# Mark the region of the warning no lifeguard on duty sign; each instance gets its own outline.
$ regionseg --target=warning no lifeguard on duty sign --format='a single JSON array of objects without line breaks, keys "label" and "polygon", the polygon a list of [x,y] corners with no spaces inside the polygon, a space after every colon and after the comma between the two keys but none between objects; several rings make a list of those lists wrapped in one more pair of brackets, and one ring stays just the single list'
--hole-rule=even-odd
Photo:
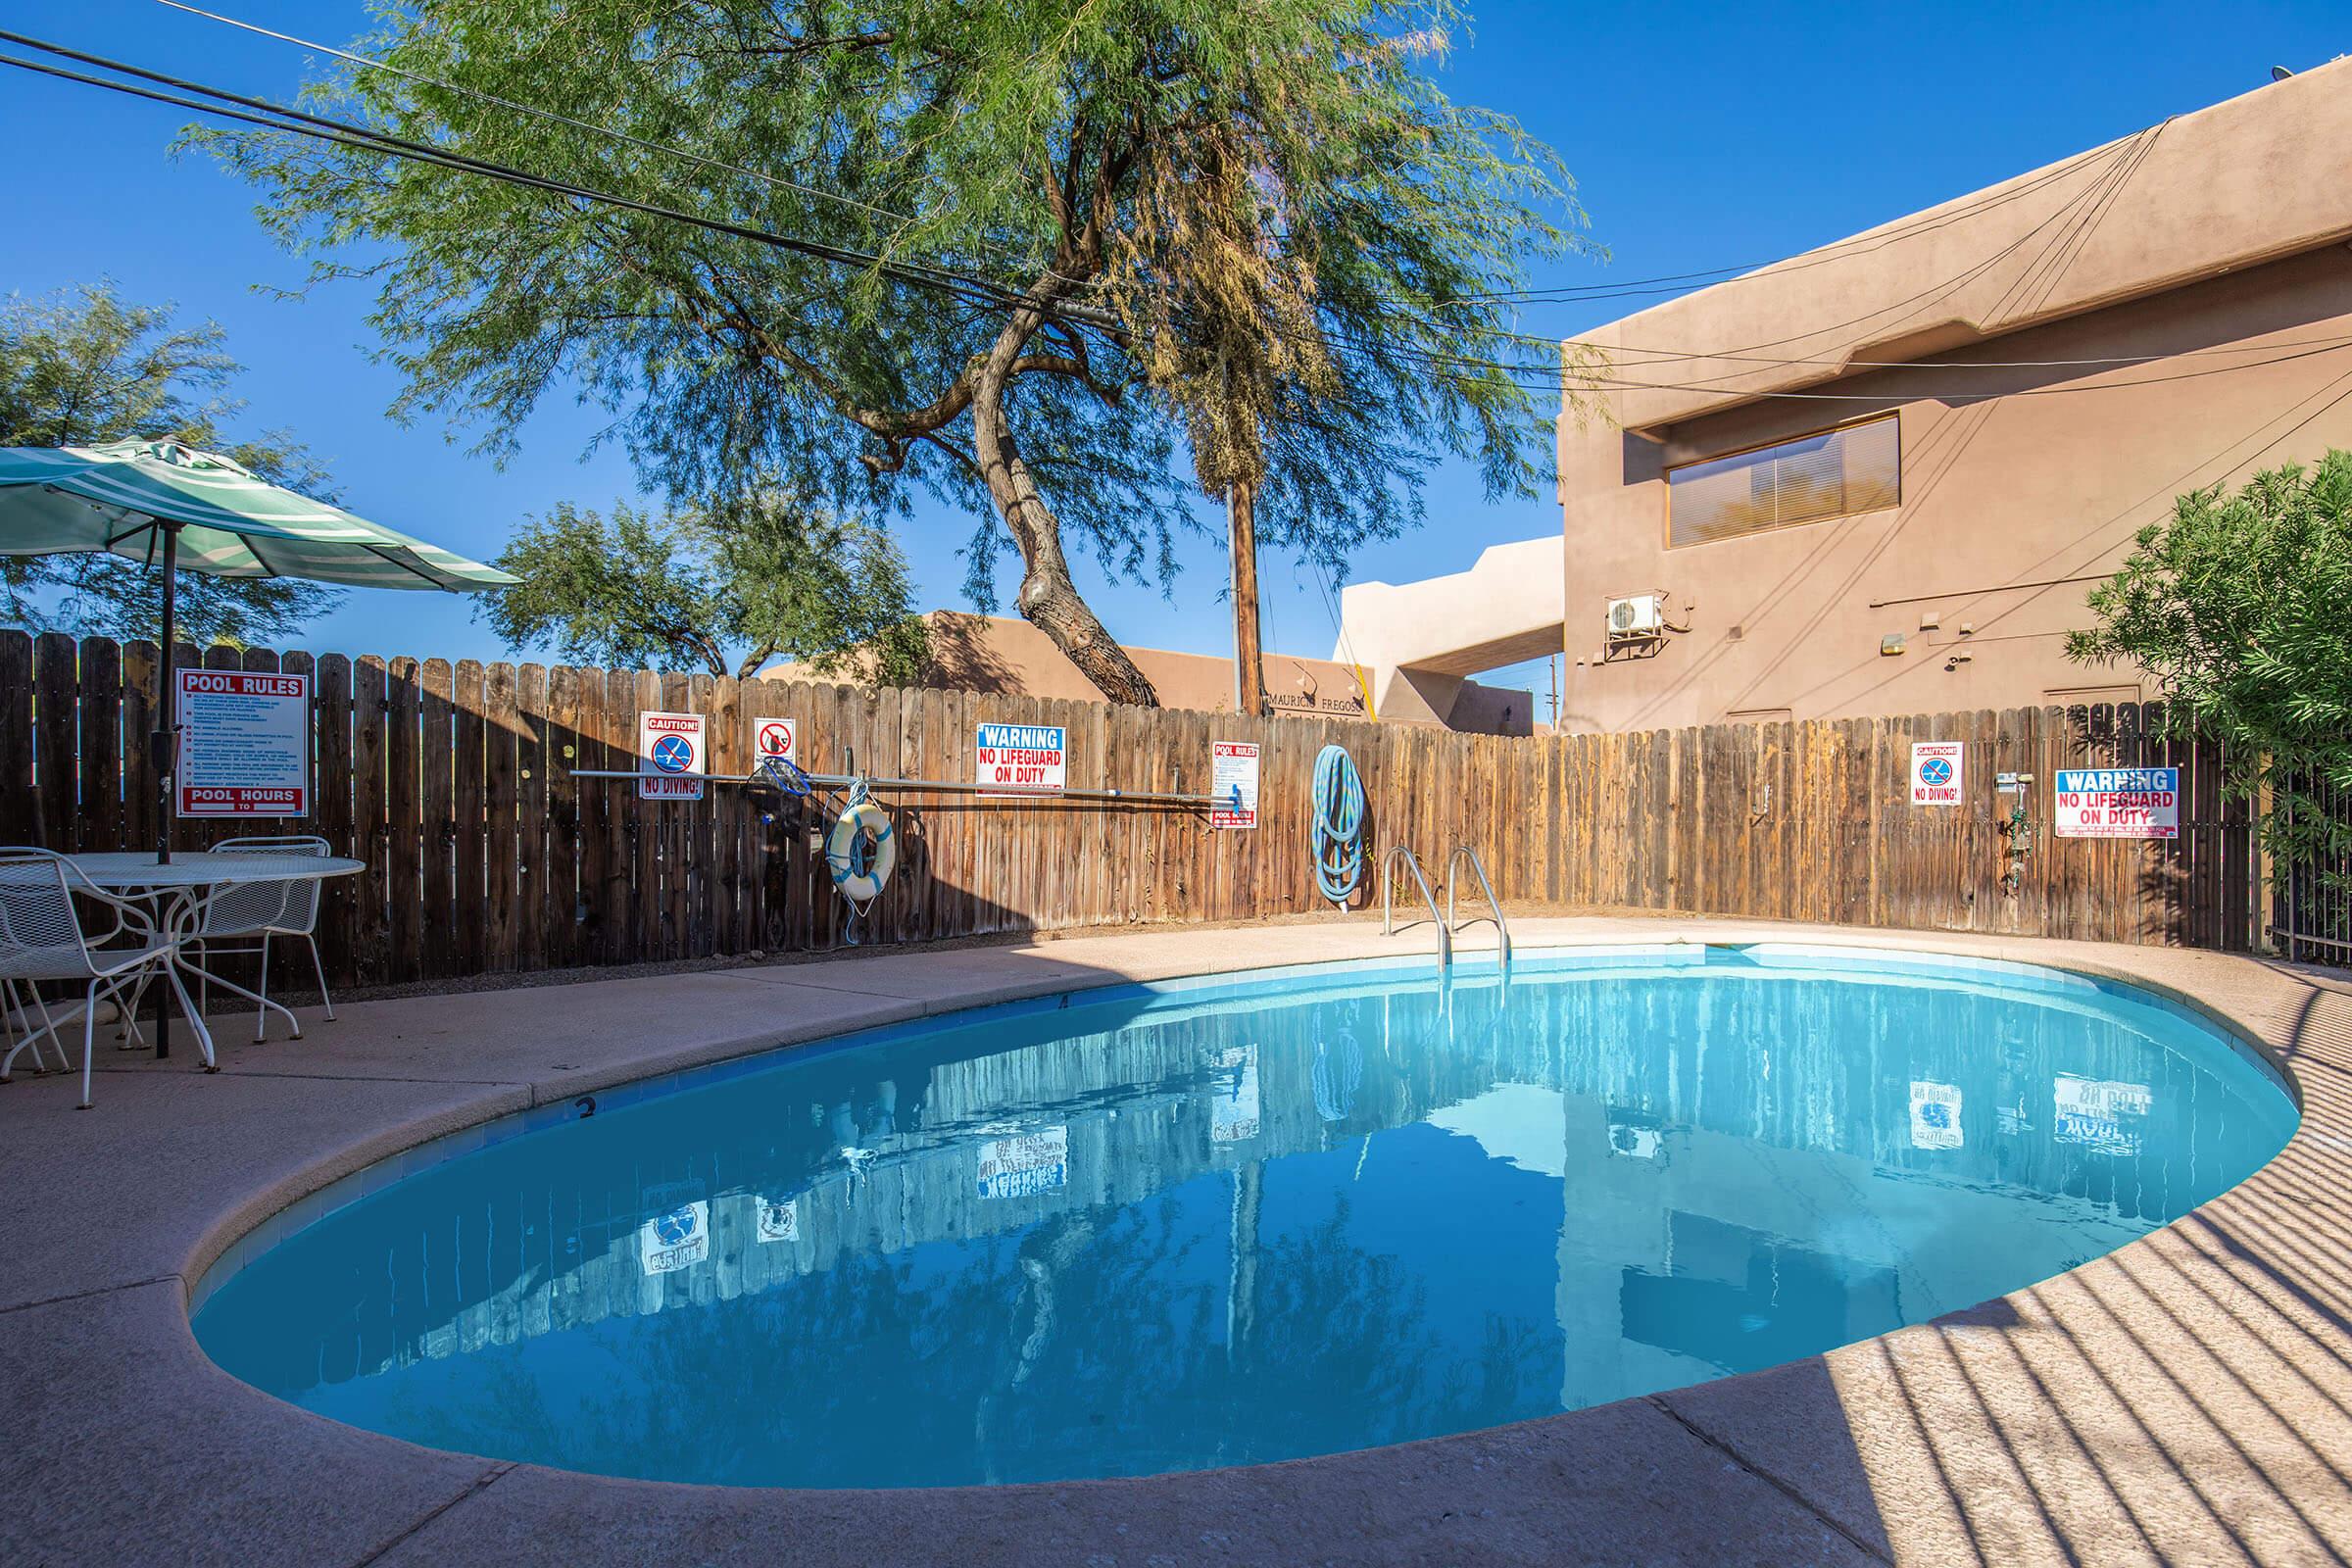
[{"label": "warning no lifeguard on duty sign", "polygon": [[982,785],[1059,791],[1066,788],[1066,757],[1065,730],[1059,726],[985,723],[978,726],[976,740],[976,782]]},{"label": "warning no lifeguard on duty sign", "polygon": [[2180,773],[2176,766],[2057,770],[2053,821],[2057,836],[2122,838],[2177,838],[2179,833]]}]

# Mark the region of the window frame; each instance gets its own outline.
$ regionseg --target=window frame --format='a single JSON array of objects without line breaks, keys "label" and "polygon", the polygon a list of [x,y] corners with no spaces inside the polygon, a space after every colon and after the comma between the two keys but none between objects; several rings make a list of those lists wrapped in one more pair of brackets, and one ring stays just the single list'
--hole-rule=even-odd
[{"label": "window frame", "polygon": [[[1851,417],[1827,425],[1780,436],[1664,466],[1661,470],[1661,549],[1667,551],[1683,551],[1732,543],[1801,527],[1836,522],[1899,509],[1903,503],[1904,442],[1900,408]],[[1688,468],[1830,436],[1836,436],[1879,422],[1892,422],[1895,447],[1893,499],[1885,505],[1756,527],[1721,537],[1677,544],[1674,536],[1673,501],[1675,473]]]}]

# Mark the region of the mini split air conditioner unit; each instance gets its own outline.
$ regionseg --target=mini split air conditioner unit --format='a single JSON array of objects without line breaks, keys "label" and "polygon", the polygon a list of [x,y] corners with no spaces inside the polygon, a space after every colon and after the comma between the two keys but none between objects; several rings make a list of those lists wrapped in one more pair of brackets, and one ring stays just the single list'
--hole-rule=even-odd
[{"label": "mini split air conditioner unit", "polygon": [[1610,642],[1655,639],[1664,633],[1663,595],[1652,593],[1610,599],[1607,608],[1607,632]]}]

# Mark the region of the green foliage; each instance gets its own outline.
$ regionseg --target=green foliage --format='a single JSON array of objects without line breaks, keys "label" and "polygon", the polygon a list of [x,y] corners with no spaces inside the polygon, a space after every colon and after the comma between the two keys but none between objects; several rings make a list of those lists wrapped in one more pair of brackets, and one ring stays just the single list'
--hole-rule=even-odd
[{"label": "green foliage", "polygon": [[[374,319],[408,384],[397,411],[473,424],[499,453],[550,391],[575,391],[602,405],[647,479],[681,497],[723,493],[755,476],[842,511],[902,511],[919,489],[984,516],[966,554],[968,590],[985,608],[1006,542],[1024,563],[1016,603],[1112,696],[1150,702],[1152,693],[1077,595],[1063,551],[1066,532],[1115,575],[1167,582],[1181,534],[1201,527],[1177,451],[1210,494],[1251,478],[1264,542],[1330,564],[1419,520],[1423,477],[1448,452],[1477,463],[1491,492],[1534,495],[1548,472],[1553,406],[1494,360],[1557,374],[1552,351],[1514,339],[1507,301],[1532,260],[1577,247],[1578,214],[1558,161],[1509,120],[1450,103],[1424,67],[1462,20],[1449,5],[1345,0],[785,0],[649,7],[632,0],[421,0],[393,9],[361,48],[400,72],[348,67],[310,95],[332,112],[550,177],[912,264],[967,270],[1005,291],[994,300],[952,297],[896,277],[441,169],[256,131],[203,136],[266,193],[261,219],[323,277],[364,276],[379,289]],[[627,134],[633,143],[516,110],[518,102]]]},{"label": "green foliage", "polygon": [[[283,430],[233,440],[222,427],[243,407],[227,391],[241,368],[223,350],[220,325],[174,326],[170,308],[122,303],[109,283],[36,302],[14,296],[0,302],[0,445],[61,446],[166,437],[230,457],[270,482],[332,501],[325,468]],[[42,558],[0,558],[0,618],[34,629],[129,639],[155,637],[160,629],[161,574],[144,564],[99,554]],[[269,643],[281,640],[339,602],[341,593],[299,579],[227,579],[182,572],[176,609],[181,633],[193,643]]]},{"label": "green foliage", "polygon": [[518,585],[480,601],[477,611],[512,647],[553,640],[568,660],[625,667],[703,668],[716,676],[750,677],[779,653],[827,673],[856,662],[863,673],[893,685],[919,680],[929,659],[927,627],[910,610],[906,563],[887,536],[872,527],[833,519],[771,495],[740,498],[724,507],[656,514],[616,504],[609,517],[565,506],[523,525],[495,564],[520,578]]},{"label": "green foliage", "polygon": [[2155,676],[2168,700],[2168,722],[2177,734],[2200,733],[2224,741],[2233,789],[2244,796],[2269,791],[2272,807],[2262,823],[2265,844],[2281,863],[2325,868],[2352,861],[2352,823],[2335,818],[2313,794],[2316,784],[2352,797],[2352,453],[2331,449],[2314,469],[2292,465],[2258,474],[2233,494],[2221,485],[2180,496],[2171,519],[2142,529],[2122,570],[2088,597],[2098,625],[2070,635],[2067,651],[2078,661],[2135,663]]}]

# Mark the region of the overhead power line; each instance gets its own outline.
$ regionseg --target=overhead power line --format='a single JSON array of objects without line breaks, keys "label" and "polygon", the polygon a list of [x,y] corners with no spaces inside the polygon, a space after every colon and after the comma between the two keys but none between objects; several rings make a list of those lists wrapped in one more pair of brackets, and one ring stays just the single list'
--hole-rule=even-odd
[{"label": "overhead power line", "polygon": [[1688,293],[1694,289],[1807,270],[1877,250],[1922,233],[1938,229],[2020,199],[2085,165],[2118,152],[2130,138],[2120,138],[2072,157],[2016,184],[1968,201],[1947,211],[1940,210],[1777,260],[1604,283],[1497,291],[1432,303],[1432,308],[1478,303],[1570,304],[1645,294]]},{"label": "overhead power line", "polygon": [[900,225],[913,222],[907,216],[847,196],[727,161],[710,157],[670,143],[654,140],[539,106],[416,72],[409,68],[174,0],[155,0],[166,7],[226,26],[326,55],[366,70],[380,72],[501,108],[595,134],[709,170],[718,171],[882,218]]},{"label": "overhead power line", "polygon": [[[999,306],[1025,304],[1019,292],[988,279],[787,235],[536,174],[483,159],[120,62],[0,28],[1,39],[176,90],[160,91],[13,56],[0,56],[1,65],[270,129],[533,188],[578,201],[678,222],[844,267],[873,270],[903,282]],[[1116,317],[1085,306],[1056,301],[1044,309],[1054,317],[1109,331],[1123,330]]]},{"label": "overhead power line", "polygon": [[[413,70],[400,65],[174,0],[155,0],[160,5],[222,25],[329,56],[364,70],[383,73],[503,109],[542,119],[702,168],[736,174],[764,184],[879,217],[906,227],[918,221],[912,217],[835,192],[694,151],[675,143],[644,137],[604,124]],[[1091,288],[1100,286],[1098,280],[1073,278],[1048,268],[1040,269],[1049,275]]]},{"label": "overhead power line", "polygon": [[[161,91],[3,54],[1,65],[239,122],[546,192],[568,199],[682,223],[848,268],[874,270],[902,282],[999,307],[1022,303],[1020,292],[988,278],[800,238],[545,176],[447,148],[420,142],[0,29],[1,39],[172,89]],[[1382,351],[1459,382],[1501,375],[1530,390],[1557,390],[1566,382],[1607,390],[1702,392],[1735,398],[1888,403],[1934,399],[1973,401],[1989,397],[2055,395],[2145,385],[2264,367],[2352,347],[2352,337],[2166,355],[2037,361],[1866,361],[1748,355],[1741,351],[1650,350],[1658,360],[1725,360],[1783,366],[1817,364],[1890,369],[2049,368],[2142,364],[2198,355],[2267,355],[2236,364],[2179,374],[1999,393],[1977,389],[1858,393],[1756,390],[1723,385],[1722,381],[1661,382],[1391,345]],[[1887,314],[1941,289],[1944,298],[2083,203],[2109,191],[2102,177],[2009,245],[1943,283],[1865,317],[1801,335],[1812,336]],[[1116,318],[1077,303],[1055,302],[1047,309],[1054,316],[1114,333],[1123,329]],[[1508,332],[1484,335],[1557,350],[1563,340]],[[2082,156],[2043,179],[2126,145],[2120,141]],[[1333,346],[1364,356],[1365,348],[1340,337]],[[2314,344],[2297,354],[2269,352]]]},{"label": "overhead power line", "polygon": [[[2134,138],[2127,137],[2087,150],[2019,183],[1952,207],[1774,262],[1742,264],[1614,283],[1499,292],[1433,303],[1431,310],[1481,302],[1568,303],[1567,294],[1605,299],[1648,291],[1640,286],[1782,274],[1865,254],[2013,202],[2095,160],[2115,154]],[[718,171],[906,224],[913,219],[866,202],[532,104],[177,0],[155,0],[159,5],[222,25],[326,55],[365,70],[380,72],[507,110],[532,116],[701,168]],[[1711,360],[1774,367],[1826,366],[1847,369],[1905,368],[1971,370],[2136,365],[2195,355],[2224,355],[2252,352],[2246,349],[2190,350],[2181,353],[2041,360],[1929,360],[1887,361],[1803,356],[1772,356],[1613,343],[1489,329],[1481,335],[1550,348],[1556,344],[1606,352],[1620,369],[1657,362]]]},{"label": "overhead power line", "polygon": [[[1688,293],[1702,280],[1741,281],[1750,275],[1779,275],[1867,253],[2017,200],[2124,145],[2125,137],[2076,155],[2008,188],[1787,258],[1642,278],[1470,295],[1426,304],[1432,311],[1482,303],[1560,304],[1663,293]],[[381,72],[514,112],[533,116],[706,169],[717,170],[906,224],[915,220],[904,214],[662,141],[413,70],[403,66],[176,0],[155,0],[159,5],[222,25],[323,54],[365,70]]]},{"label": "overhead power line", "polygon": [[[1848,393],[1749,389],[1699,382],[1656,382],[1612,376],[1603,371],[1585,373],[1430,351],[1388,347],[1383,350],[1463,384],[1499,374],[1530,390],[1558,390],[1564,383],[1602,390],[1648,390],[1705,393],[1730,401],[1751,399],[1858,402],[1889,406],[1922,401],[1977,402],[2015,397],[2070,395],[2123,389],[2237,372],[2352,349],[2352,335],[2298,352],[2273,354],[2263,359],[2173,374],[2002,391],[1975,388],[1903,389],[1872,393]],[[1364,357],[1370,351],[1343,341],[1338,347]]]}]

